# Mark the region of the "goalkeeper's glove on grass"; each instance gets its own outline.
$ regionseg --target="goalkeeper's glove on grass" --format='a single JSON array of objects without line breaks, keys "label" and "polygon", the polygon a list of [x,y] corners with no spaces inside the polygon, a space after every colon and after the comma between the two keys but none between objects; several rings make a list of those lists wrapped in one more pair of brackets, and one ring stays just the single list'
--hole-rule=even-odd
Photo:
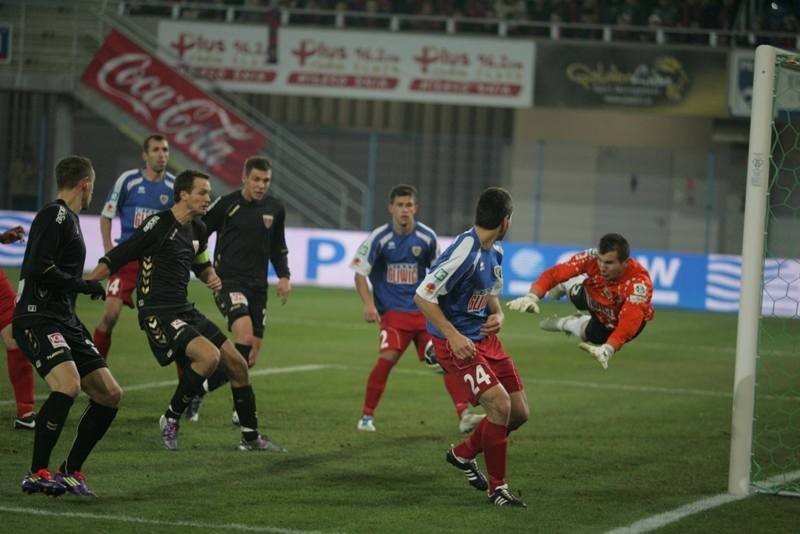
[{"label": "goalkeeper's glove on grass", "polygon": [[521,312],[536,313],[540,313],[539,304],[540,298],[531,292],[526,295],[512,300],[507,303],[508,308],[514,311]]},{"label": "goalkeeper's glove on grass", "polygon": [[608,369],[608,362],[614,354],[615,350],[613,346],[609,344],[604,344],[599,346],[584,342],[579,344],[579,348],[587,352],[599,362],[604,369]]}]

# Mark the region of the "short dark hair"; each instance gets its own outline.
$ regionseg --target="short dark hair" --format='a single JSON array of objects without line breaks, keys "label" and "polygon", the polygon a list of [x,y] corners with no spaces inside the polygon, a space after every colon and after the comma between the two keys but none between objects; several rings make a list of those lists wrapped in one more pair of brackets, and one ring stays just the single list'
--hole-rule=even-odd
[{"label": "short dark hair", "polygon": [[77,186],[81,180],[92,175],[94,171],[91,160],[85,157],[74,155],[70,155],[58,161],[55,170],[57,186],[59,190],[71,189]]},{"label": "short dark hair", "polygon": [[245,162],[244,171],[245,176],[249,175],[252,170],[255,169],[262,171],[266,171],[271,170],[272,166],[269,158],[260,156],[249,157]]},{"label": "short dark hair", "polygon": [[177,175],[174,182],[174,192],[173,196],[176,203],[180,201],[180,193],[183,192],[191,193],[193,186],[194,180],[198,178],[210,180],[210,176],[198,170],[190,169],[186,169]]},{"label": "short dark hair", "polygon": [[414,186],[406,184],[398,184],[391,189],[389,197],[389,202],[393,203],[396,197],[403,196],[409,196],[413,197],[416,202],[418,195],[417,189]]},{"label": "short dark hair", "polygon": [[161,134],[154,133],[147,136],[144,140],[142,144],[142,152],[147,153],[149,149],[149,145],[151,140],[158,141],[165,141],[167,140],[165,136]]},{"label": "short dark hair", "polygon": [[494,229],[500,226],[505,217],[511,216],[513,209],[513,204],[511,196],[509,192],[502,188],[496,187],[490,187],[483,191],[480,196],[476,206],[475,225],[482,228],[489,229]]},{"label": "short dark hair", "polygon": [[623,262],[629,258],[630,252],[629,242],[622,235],[615,233],[608,233],[601,237],[597,249],[600,254],[605,254],[612,251],[617,251],[618,261]]}]

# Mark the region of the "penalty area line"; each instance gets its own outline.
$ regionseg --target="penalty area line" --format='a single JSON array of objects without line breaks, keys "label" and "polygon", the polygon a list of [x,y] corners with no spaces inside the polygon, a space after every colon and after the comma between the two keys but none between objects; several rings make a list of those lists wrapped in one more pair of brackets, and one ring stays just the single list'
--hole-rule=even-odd
[{"label": "penalty area line", "polygon": [[17,508],[0,506],[0,512],[21,514],[22,515],[55,517],[72,519],[73,518],[134,524],[173,527],[186,527],[216,531],[257,532],[281,534],[321,534],[321,531],[310,531],[296,530],[274,527],[232,523],[222,524],[205,523],[179,520],[173,521],[158,520],[122,515],[100,514],[81,512],[59,512],[29,508]]},{"label": "penalty area line", "polygon": [[[753,495],[740,496],[724,493],[698,500],[670,511],[655,515],[635,522],[630,525],[612,530],[606,534],[638,534],[648,532],[678,521],[688,516],[724,505],[733,502],[744,499]],[[762,482],[757,482],[761,487],[771,488],[800,479],[800,470],[772,477]]]}]

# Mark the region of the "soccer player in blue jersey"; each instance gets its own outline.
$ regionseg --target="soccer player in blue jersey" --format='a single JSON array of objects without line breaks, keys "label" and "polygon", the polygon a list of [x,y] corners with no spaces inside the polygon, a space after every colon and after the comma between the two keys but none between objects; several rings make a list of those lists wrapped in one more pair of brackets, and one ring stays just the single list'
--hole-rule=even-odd
[{"label": "soccer player in blue jersey", "polygon": [[[112,219],[119,214],[121,225],[121,233],[117,243],[122,242],[129,238],[137,227],[150,215],[169,208],[174,204],[173,198],[174,176],[165,170],[169,159],[169,146],[165,136],[158,134],[151,134],[142,143],[142,158],[145,165],[143,169],[132,169],[121,174],[110,191],[100,218],[100,228],[105,253],[114,247],[111,236]],[[111,343],[112,331],[119,318],[123,304],[134,309],[132,293],[136,286],[139,269],[138,259],[126,265],[108,279],[104,313],[93,334],[93,341],[103,357],[107,358]]]},{"label": "soccer player in blue jersey", "polygon": [[[362,414],[356,429],[375,432],[374,412],[386,387],[389,374],[411,342],[415,344],[419,359],[423,361],[430,338],[425,325],[425,319],[413,301],[415,289],[438,254],[437,236],[433,230],[415,219],[417,208],[417,191],[413,186],[401,184],[391,189],[388,209],[393,221],[374,229],[358,250],[350,265],[355,272],[355,287],[363,303],[364,318],[367,322],[380,324],[378,359],[368,378]],[[467,432],[473,429],[484,415],[469,413],[469,401],[455,376],[444,374],[444,383],[454,402],[461,432]]]},{"label": "soccer player in blue jersey", "polygon": [[[460,235],[438,258],[416,290],[415,301],[427,319],[439,363],[450,374],[456,376],[474,404],[483,406],[487,415],[464,441],[447,451],[446,460],[464,473],[470,485],[479,490],[488,492],[490,503],[500,506],[526,507],[525,503],[509,491],[506,482],[507,435],[527,421],[529,410],[522,383],[512,360],[505,352],[497,336],[505,318],[498,297],[503,287],[502,264],[503,251],[497,242],[503,239],[511,225],[513,206],[510,194],[502,188],[490,187],[482,193],[477,203],[474,227]],[[483,452],[489,481],[478,468],[474,458]]]}]

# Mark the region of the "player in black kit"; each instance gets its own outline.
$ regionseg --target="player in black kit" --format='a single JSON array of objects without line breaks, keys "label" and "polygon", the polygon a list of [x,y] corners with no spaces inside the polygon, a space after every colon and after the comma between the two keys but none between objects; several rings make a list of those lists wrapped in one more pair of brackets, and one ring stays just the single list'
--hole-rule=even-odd
[{"label": "player in black kit", "polygon": [[[285,209],[281,201],[267,194],[273,175],[270,160],[263,157],[251,157],[246,160],[243,171],[241,190],[233,192],[214,201],[203,218],[209,235],[217,231],[217,239],[214,257],[214,266],[222,281],[222,288],[215,293],[215,301],[221,313],[227,318],[229,330],[233,333],[237,350],[246,358],[249,367],[255,365],[261,346],[266,321],[267,289],[267,265],[270,261],[278,277],[277,294],[284,305],[291,290],[287,243],[285,237]],[[225,383],[228,378],[219,369],[204,385],[204,391],[212,391]],[[188,413],[193,421],[198,419],[199,398],[191,403]],[[236,425],[236,412],[232,418]]]},{"label": "player in black kit", "polygon": [[180,417],[192,398],[202,390],[202,383],[220,364],[230,378],[234,402],[241,423],[242,437],[239,450],[274,450],[277,446],[258,434],[254,397],[245,360],[221,331],[188,301],[188,284],[191,270],[212,290],[220,290],[221,282],[209,260],[206,229],[199,217],[209,208],[211,187],[208,175],[194,170],[186,170],[176,177],[174,185],[174,207],[146,218],[130,238],[110,250],[87,278],[97,280],[104,278],[130,261],[139,258],[141,266],[137,283],[137,304],[140,326],[145,332],[152,351],[161,366],[165,366],[174,361],[183,364],[184,371],[168,407],[160,419],[162,442],[167,449],[176,451]]},{"label": "player in black kit", "polygon": [[[83,463],[110,426],[116,415],[123,392],[92,342],[92,337],[76,315],[75,302],[78,293],[90,295],[93,299],[105,297],[101,283],[82,279],[86,249],[77,214],[91,203],[95,174],[90,160],[77,156],[70,156],[58,161],[56,168],[58,198],[41,209],[32,222],[20,275],[19,295],[13,321],[13,336],[38,373],[44,378],[51,392],[41,407],[36,419],[31,470],[20,485],[25,493],[41,493],[56,496],[68,491],[78,496],[97,497],[86,485],[81,469]],[[49,460],[75,398],[82,390],[89,396],[89,403],[78,424],[76,437],[66,459],[53,477],[49,470]]]}]

